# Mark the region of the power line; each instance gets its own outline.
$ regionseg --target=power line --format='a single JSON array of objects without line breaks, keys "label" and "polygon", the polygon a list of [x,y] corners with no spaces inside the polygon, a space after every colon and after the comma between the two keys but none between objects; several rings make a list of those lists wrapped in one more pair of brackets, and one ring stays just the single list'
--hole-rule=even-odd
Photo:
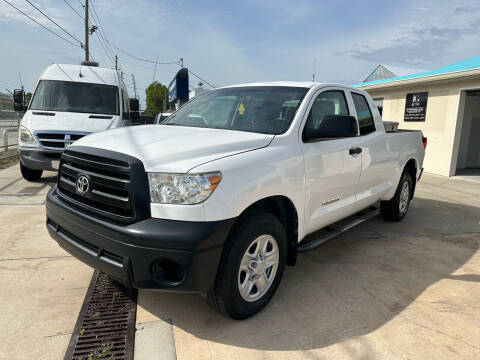
[{"label": "power line", "polygon": [[12,83],[2,80],[0,80],[0,82],[8,86],[19,86]]},{"label": "power line", "polygon": [[[141,68],[148,70],[153,71],[154,69],[147,66],[145,66],[127,61],[122,58],[119,62],[127,64]],[[162,70],[158,70],[158,69],[155,71],[160,72],[168,73],[172,74],[176,74],[176,72],[174,71]]]},{"label": "power line", "polygon": [[84,19],[84,17],[77,12],[70,4],[70,3],[67,2],[67,0],[62,0],[79,16],[83,21]]},{"label": "power line", "polygon": [[6,3],[28,18],[48,31],[54,35],[60,38],[74,46],[77,47],[81,48],[82,47],[78,45],[67,39],[56,33],[33,18],[15,6],[8,1],[6,0],[2,0]]},{"label": "power line", "polygon": [[104,45],[100,40],[98,37],[94,37],[101,46],[104,51],[105,54],[108,60],[109,59],[112,63],[113,64],[114,64],[114,60],[111,57],[111,56],[106,49]]},{"label": "power line", "polygon": [[90,0],[92,11],[93,9],[92,15],[98,24],[100,29],[99,35],[103,40],[105,43],[107,49],[109,49],[111,56],[114,57],[114,52],[107,42],[107,36],[99,17],[94,4],[92,0]]},{"label": "power line", "polygon": [[53,23],[65,33],[75,40],[81,44],[83,43],[74,36],[67,31],[61,26],[56,22],[40,9],[38,7],[28,0],[24,0],[27,2],[38,11],[43,15],[49,20]]},{"label": "power line", "polygon": [[107,43],[108,43],[113,47],[124,54],[135,59],[139,61],[149,62],[149,63],[161,65],[178,64],[178,61],[164,62],[160,62],[152,60],[141,58],[131,54],[119,48],[107,40],[106,39]]},{"label": "power line", "polygon": [[187,71],[190,73],[200,80],[213,88],[215,88],[215,86],[211,84],[194,73],[190,70]]}]

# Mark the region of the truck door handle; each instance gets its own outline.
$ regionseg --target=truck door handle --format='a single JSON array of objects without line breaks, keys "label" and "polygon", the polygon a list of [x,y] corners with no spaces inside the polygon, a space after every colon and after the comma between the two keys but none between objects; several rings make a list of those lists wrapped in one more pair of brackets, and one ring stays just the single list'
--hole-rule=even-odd
[{"label": "truck door handle", "polygon": [[362,148],[356,147],[354,148],[350,148],[349,150],[349,154],[352,155],[358,154],[362,153]]}]

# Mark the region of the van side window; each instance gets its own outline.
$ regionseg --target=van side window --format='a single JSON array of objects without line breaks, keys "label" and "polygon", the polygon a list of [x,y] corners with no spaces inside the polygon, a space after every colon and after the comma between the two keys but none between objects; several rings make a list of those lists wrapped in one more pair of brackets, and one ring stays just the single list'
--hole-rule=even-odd
[{"label": "van side window", "polygon": [[359,123],[360,135],[365,135],[376,131],[373,117],[370,108],[366,99],[363,95],[356,93],[351,93],[353,100],[354,104],[357,114],[358,121]]},{"label": "van side window", "polygon": [[326,91],[318,95],[314,102],[312,106],[305,125],[305,128],[309,128],[318,129],[321,122],[326,115],[349,115],[349,112],[344,92],[339,90],[333,90],[331,91]]}]

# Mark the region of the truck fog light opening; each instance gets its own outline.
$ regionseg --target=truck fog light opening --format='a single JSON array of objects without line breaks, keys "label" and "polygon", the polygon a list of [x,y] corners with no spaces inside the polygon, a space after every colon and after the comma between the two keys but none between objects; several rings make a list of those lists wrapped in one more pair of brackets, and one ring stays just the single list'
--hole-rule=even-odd
[{"label": "truck fog light opening", "polygon": [[183,266],[176,262],[172,260],[166,259],[161,259],[156,261],[152,264],[151,271],[154,278],[157,282],[163,286],[170,287],[176,286],[182,283],[185,278],[185,274]]}]

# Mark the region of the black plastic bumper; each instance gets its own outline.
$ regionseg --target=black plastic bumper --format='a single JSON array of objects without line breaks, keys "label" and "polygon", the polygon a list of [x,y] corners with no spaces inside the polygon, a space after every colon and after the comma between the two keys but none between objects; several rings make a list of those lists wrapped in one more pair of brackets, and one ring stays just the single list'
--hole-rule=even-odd
[{"label": "black plastic bumper", "polygon": [[50,235],[68,252],[85,263],[108,274],[127,285],[142,289],[159,289],[168,291],[201,293],[209,291],[213,286],[224,243],[235,219],[212,222],[189,222],[150,218],[128,225],[110,222],[88,214],[69,205],[59,198],[55,187],[48,193],[46,205],[47,227]]},{"label": "black plastic bumper", "polygon": [[19,148],[18,152],[21,163],[26,167],[33,170],[58,170],[56,165],[54,164],[59,162],[61,155],[63,151],[49,151],[41,149]]}]

